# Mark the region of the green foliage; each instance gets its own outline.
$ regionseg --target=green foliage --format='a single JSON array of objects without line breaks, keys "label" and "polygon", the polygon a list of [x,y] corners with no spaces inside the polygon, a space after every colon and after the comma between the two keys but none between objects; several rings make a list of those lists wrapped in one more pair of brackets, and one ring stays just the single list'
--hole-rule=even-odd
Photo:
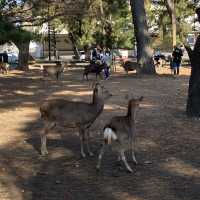
[{"label": "green foliage", "polygon": [[[159,38],[157,39],[161,42],[157,42],[158,46],[162,45],[161,49],[165,45],[167,49],[170,45],[171,40],[172,42],[171,33],[171,19],[166,7],[166,3],[165,0],[160,0],[159,3],[155,4],[152,6],[148,5],[147,8],[148,21],[149,27],[158,27],[159,34]],[[187,34],[191,32],[193,23],[190,23],[187,21],[188,17],[194,16],[194,6],[190,1],[176,0],[176,7],[177,27],[177,41],[178,43],[183,41]]]},{"label": "green foliage", "polygon": [[92,5],[93,9],[89,12],[87,16],[81,16],[69,18],[67,19],[68,28],[73,34],[76,41],[80,47],[89,46],[92,44],[99,44],[103,46],[106,46],[110,48],[116,47],[121,48],[133,48],[134,35],[133,31],[132,22],[131,12],[130,11],[126,0],[103,0],[103,13],[99,14],[98,7],[100,10],[101,3],[99,0],[95,0]]},{"label": "green foliage", "polygon": [[11,41],[15,43],[21,43],[29,41],[35,37],[36,37],[36,35],[32,33],[22,29],[22,28],[14,26],[14,25],[7,20],[1,17],[0,18],[0,44],[3,44],[7,42],[11,42]]}]

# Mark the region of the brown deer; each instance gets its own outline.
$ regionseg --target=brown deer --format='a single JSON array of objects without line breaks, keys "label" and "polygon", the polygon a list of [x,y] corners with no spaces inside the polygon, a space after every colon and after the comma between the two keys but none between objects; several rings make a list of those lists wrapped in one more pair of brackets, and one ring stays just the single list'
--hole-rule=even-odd
[{"label": "brown deer", "polygon": [[57,60],[56,65],[44,65],[43,68],[43,77],[48,76],[53,77],[51,78],[56,78],[57,82],[59,79],[59,78],[64,71],[64,69],[63,62],[62,64],[59,60],[58,62]]},{"label": "brown deer", "polygon": [[130,71],[132,71],[136,70],[136,73],[139,74],[141,73],[141,65],[135,61],[125,60],[127,61],[123,61],[122,64],[122,66],[128,75],[129,70]]},{"label": "brown deer", "polygon": [[0,62],[0,72],[2,72],[4,74],[8,74],[9,69],[10,65],[7,63]]},{"label": "brown deer", "polygon": [[90,64],[84,68],[83,76],[83,80],[86,76],[86,80],[88,81],[88,74],[93,73],[97,74],[96,75],[96,79],[97,81],[97,76],[102,79],[101,74],[101,73],[106,67],[105,63],[92,63]]},{"label": "brown deer", "polygon": [[123,116],[117,116],[113,117],[109,123],[105,126],[103,130],[104,140],[105,141],[103,146],[100,151],[100,154],[99,154],[97,166],[96,165],[97,170],[100,170],[101,161],[104,154],[107,146],[110,145],[114,148],[113,149],[117,151],[119,155],[119,160],[122,160],[127,170],[132,173],[133,171],[126,160],[125,151],[130,150],[131,150],[132,157],[133,161],[137,164],[137,162],[134,151],[134,138],[136,122],[136,114],[139,108],[140,102],[142,101],[143,97],[141,97],[137,99],[132,98],[128,103],[128,108],[127,115]]},{"label": "brown deer", "polygon": [[89,129],[90,127],[103,110],[104,106],[104,100],[105,100],[112,96],[105,88],[98,83],[96,83],[93,92],[93,99],[91,103],[81,102],[76,102],[70,101],[63,99],[56,99],[47,101],[42,104],[40,108],[41,117],[44,121],[44,131],[41,135],[41,154],[44,155],[48,153],[46,146],[47,135],[51,129],[56,126],[60,126],[68,128],[78,128],[79,132],[79,135],[81,143],[81,154],[84,158],[86,155],[84,151],[83,144],[86,132],[86,138],[88,154],[92,156],[94,154],[90,151],[89,142]]}]

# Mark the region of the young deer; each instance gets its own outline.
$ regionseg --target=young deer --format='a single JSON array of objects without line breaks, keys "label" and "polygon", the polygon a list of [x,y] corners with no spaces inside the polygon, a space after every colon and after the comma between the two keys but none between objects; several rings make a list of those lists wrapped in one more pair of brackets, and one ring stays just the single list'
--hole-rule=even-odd
[{"label": "young deer", "polygon": [[141,97],[137,99],[132,98],[134,99],[129,100],[128,104],[128,108],[127,115],[125,116],[117,116],[113,117],[109,123],[105,126],[103,131],[104,139],[105,142],[103,146],[100,151],[100,154],[99,154],[97,166],[96,165],[97,170],[100,170],[101,161],[107,145],[111,145],[115,151],[116,150],[119,154],[119,161],[122,160],[125,165],[126,169],[130,172],[133,172],[126,159],[125,155],[125,151],[127,150],[131,150],[132,156],[133,161],[137,164],[137,162],[134,151],[134,138],[136,122],[136,114],[139,108],[139,105],[143,98],[144,97]]},{"label": "young deer", "polygon": [[91,103],[81,102],[76,102],[70,101],[63,99],[56,99],[47,101],[42,104],[40,108],[41,117],[44,121],[44,126],[45,124],[44,131],[41,135],[41,154],[44,155],[48,153],[46,146],[47,135],[51,129],[52,129],[56,126],[61,126],[71,128],[79,128],[79,135],[81,142],[81,154],[84,158],[86,155],[84,151],[83,145],[85,134],[87,135],[86,140],[87,144],[87,148],[89,155],[93,155],[90,150],[89,143],[89,129],[90,127],[103,110],[104,106],[104,100],[105,100],[112,96],[105,88],[98,83],[96,83],[93,92],[93,99]]},{"label": "young deer", "polygon": [[2,72],[4,74],[8,74],[10,65],[7,63],[0,62],[0,72]]},{"label": "young deer", "polygon": [[97,76],[99,76],[99,78],[103,78],[101,76],[101,72],[104,71],[102,70],[106,68],[106,65],[104,63],[100,64],[96,63],[92,63],[94,64],[91,64],[85,67],[84,69],[83,76],[83,80],[86,76],[86,80],[88,81],[88,74],[93,73],[97,74],[96,75],[96,79],[97,81]]},{"label": "young deer", "polygon": [[48,76],[53,77],[51,78],[56,78],[57,82],[59,79],[59,78],[64,71],[64,69],[63,62],[62,64],[59,60],[58,62],[57,60],[56,65],[47,65],[43,66],[43,77]]},{"label": "young deer", "polygon": [[127,74],[128,74],[129,71],[133,71],[136,70],[136,73],[139,74],[141,73],[141,65],[134,61],[130,61],[129,60],[122,62],[122,65]]}]

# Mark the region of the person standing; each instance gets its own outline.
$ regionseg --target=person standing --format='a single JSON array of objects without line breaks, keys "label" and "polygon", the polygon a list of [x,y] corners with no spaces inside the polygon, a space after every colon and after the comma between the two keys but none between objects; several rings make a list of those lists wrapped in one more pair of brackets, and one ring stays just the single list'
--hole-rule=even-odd
[{"label": "person standing", "polygon": [[160,59],[161,53],[159,49],[157,49],[154,54],[155,66],[158,67],[160,66]]},{"label": "person standing", "polygon": [[4,51],[2,58],[3,56],[3,63],[8,63],[8,56],[7,51]]},{"label": "person standing", "polygon": [[173,65],[174,75],[179,75],[179,70],[181,63],[183,54],[182,49],[177,46],[175,46],[172,54],[173,58]]},{"label": "person standing", "polygon": [[108,79],[110,75],[110,69],[112,61],[111,54],[109,49],[108,48],[105,52],[104,59],[105,63],[105,67],[104,71],[105,73],[105,79]]},{"label": "person standing", "polygon": [[99,46],[96,47],[94,46],[91,52],[91,63],[95,63],[97,60],[100,60],[100,52],[99,54],[100,49],[98,48]]}]

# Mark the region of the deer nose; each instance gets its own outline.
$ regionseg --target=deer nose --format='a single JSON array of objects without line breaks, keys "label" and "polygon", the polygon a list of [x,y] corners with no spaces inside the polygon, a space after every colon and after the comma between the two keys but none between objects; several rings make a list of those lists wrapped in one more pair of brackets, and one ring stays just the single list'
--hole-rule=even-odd
[{"label": "deer nose", "polygon": [[114,95],[113,94],[107,91],[107,93],[110,97]]}]

